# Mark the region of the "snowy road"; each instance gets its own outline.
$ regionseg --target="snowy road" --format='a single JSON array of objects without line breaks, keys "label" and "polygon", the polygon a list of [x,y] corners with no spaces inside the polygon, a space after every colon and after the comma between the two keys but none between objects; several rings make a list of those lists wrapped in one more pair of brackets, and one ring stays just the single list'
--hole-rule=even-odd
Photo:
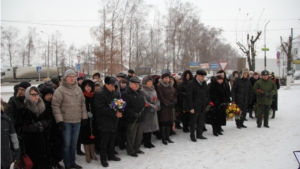
[{"label": "snowy road", "polygon": [[[213,136],[211,126],[207,125],[208,131],[203,134],[208,140],[199,140],[195,143],[190,141],[189,134],[184,133],[180,130],[176,129],[177,135],[171,136],[171,139],[176,143],[165,146],[158,140],[152,137],[153,142],[156,147],[152,149],[146,149],[143,147],[140,149],[146,153],[136,158],[127,155],[125,151],[120,150],[116,148],[119,153],[118,157],[122,159],[120,162],[113,162],[109,161],[109,168],[128,169],[142,169],[146,168],[153,169],[180,168],[189,169],[193,168],[202,169],[294,169],[298,168],[298,163],[293,155],[293,151],[300,150],[300,129],[299,127],[300,115],[299,111],[300,105],[299,99],[300,95],[300,86],[291,86],[292,90],[286,90],[283,86],[279,91],[279,110],[276,115],[276,119],[270,119],[270,128],[257,128],[255,119],[249,119],[245,123],[248,129],[236,129],[234,121],[228,121],[227,126],[223,127],[225,131],[223,136],[217,137]],[[76,162],[81,165],[86,169],[94,169],[103,168],[99,161],[93,161],[89,164],[85,162],[85,158],[81,156],[77,156]]]}]

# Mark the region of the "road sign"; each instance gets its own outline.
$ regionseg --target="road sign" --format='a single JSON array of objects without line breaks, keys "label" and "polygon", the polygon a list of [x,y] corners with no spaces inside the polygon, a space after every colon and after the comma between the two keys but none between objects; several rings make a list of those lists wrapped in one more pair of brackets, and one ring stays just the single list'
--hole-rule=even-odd
[{"label": "road sign", "polygon": [[38,74],[39,72],[39,75],[42,71],[42,67],[41,66],[37,66],[36,69]]},{"label": "road sign", "polygon": [[220,61],[218,62],[222,70],[225,70],[228,64],[228,62],[226,61]]},{"label": "road sign", "polygon": [[220,65],[217,63],[210,63],[210,68],[213,69],[220,69]]},{"label": "road sign", "polygon": [[277,59],[280,59],[280,52],[278,50],[276,55],[277,57]]},{"label": "road sign", "polygon": [[200,66],[200,62],[190,62],[190,68],[199,68]]},{"label": "road sign", "polygon": [[79,62],[77,65],[77,70],[80,70],[81,68],[81,66]]},{"label": "road sign", "polygon": [[209,63],[203,63],[199,65],[201,66],[200,67],[203,69],[209,69],[210,66]]},{"label": "road sign", "polygon": [[269,48],[262,48],[262,51],[269,51]]}]

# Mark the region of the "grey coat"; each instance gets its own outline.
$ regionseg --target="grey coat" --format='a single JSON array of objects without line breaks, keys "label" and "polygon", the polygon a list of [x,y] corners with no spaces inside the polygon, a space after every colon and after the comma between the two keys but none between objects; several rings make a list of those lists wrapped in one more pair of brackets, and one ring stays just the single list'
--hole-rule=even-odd
[{"label": "grey coat", "polygon": [[144,133],[153,132],[158,130],[159,129],[158,122],[157,112],[155,109],[159,110],[160,108],[160,102],[158,99],[157,94],[154,88],[155,87],[150,88],[144,85],[143,84],[141,91],[145,96],[145,102],[149,103],[150,105],[150,107],[146,109],[145,110],[145,114],[144,129]]}]

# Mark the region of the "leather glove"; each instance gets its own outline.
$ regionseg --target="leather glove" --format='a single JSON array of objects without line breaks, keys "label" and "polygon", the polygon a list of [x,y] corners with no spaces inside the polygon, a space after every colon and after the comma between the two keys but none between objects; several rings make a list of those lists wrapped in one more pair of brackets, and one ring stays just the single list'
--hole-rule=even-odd
[{"label": "leather glove", "polygon": [[140,116],[140,114],[138,113],[134,113],[134,117],[139,118]]},{"label": "leather glove", "polygon": [[37,127],[38,127],[38,131],[41,132],[45,131],[44,130],[44,129],[43,125],[41,121],[38,121],[38,122],[33,125]]},{"label": "leather glove", "polygon": [[58,129],[61,131],[64,131],[66,128],[64,122],[58,122],[57,125],[58,125]]},{"label": "leather glove", "polygon": [[29,126],[24,126],[23,130],[27,132],[37,132],[39,128],[37,126],[31,125],[27,125]]},{"label": "leather glove", "polygon": [[13,157],[13,161],[18,161],[20,159],[21,153],[20,148],[16,149],[14,151]]},{"label": "leather glove", "polygon": [[81,120],[81,126],[86,126],[88,123],[88,119],[85,119]]}]

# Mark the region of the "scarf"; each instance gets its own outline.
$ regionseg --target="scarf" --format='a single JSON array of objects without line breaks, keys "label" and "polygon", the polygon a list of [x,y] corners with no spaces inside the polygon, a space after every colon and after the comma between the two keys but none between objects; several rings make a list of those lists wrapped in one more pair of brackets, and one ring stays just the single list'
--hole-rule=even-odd
[{"label": "scarf", "polygon": [[90,98],[94,96],[94,92],[83,92],[83,93],[85,97],[89,97]]},{"label": "scarf", "polygon": [[42,99],[40,97],[37,102],[32,102],[31,100],[27,99],[24,100],[24,102],[28,109],[36,115],[37,117],[44,112],[46,108],[45,109],[45,105]]}]

